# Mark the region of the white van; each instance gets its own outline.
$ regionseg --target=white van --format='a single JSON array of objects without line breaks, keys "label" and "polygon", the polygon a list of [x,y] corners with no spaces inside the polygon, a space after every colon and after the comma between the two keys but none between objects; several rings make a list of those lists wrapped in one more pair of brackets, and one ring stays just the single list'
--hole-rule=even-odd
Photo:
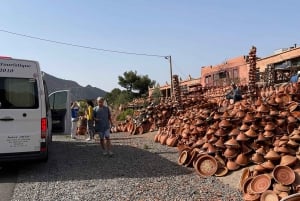
[{"label": "white van", "polygon": [[52,139],[51,128],[51,113],[49,105],[47,88],[46,84],[43,80],[41,71],[38,62],[33,61],[16,59],[5,57],[0,57],[0,162],[7,161],[35,159],[48,160],[48,146]]}]

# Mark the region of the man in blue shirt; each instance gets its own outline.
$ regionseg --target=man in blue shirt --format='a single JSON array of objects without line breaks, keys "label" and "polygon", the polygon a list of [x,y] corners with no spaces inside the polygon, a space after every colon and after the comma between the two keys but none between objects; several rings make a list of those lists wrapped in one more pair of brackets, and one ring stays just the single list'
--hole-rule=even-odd
[{"label": "man in blue shirt", "polygon": [[297,83],[298,82],[299,74],[300,76],[300,71],[298,71],[297,74],[293,75],[290,79],[290,82],[293,83]]},{"label": "man in blue shirt", "polygon": [[79,107],[77,103],[76,102],[72,102],[71,107],[71,119],[72,123],[71,128],[71,137],[72,139],[76,139],[76,138],[77,124],[79,117],[78,118]]},{"label": "man in blue shirt", "polygon": [[237,87],[235,83],[233,83],[231,84],[232,90],[230,92],[226,94],[226,99],[233,99],[234,102],[242,100],[242,97],[240,89]]},{"label": "man in blue shirt", "polygon": [[111,157],[113,154],[111,151],[110,133],[110,129],[112,125],[111,113],[108,107],[104,105],[104,98],[100,97],[98,97],[97,99],[98,107],[97,105],[94,109],[95,131],[95,133],[98,133],[100,138],[100,144],[103,150],[103,155],[107,155],[108,153]]}]

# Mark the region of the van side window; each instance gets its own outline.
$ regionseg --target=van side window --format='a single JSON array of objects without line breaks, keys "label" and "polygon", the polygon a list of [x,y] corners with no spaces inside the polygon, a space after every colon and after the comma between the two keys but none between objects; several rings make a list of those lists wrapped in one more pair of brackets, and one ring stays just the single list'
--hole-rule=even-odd
[{"label": "van side window", "polygon": [[14,78],[0,77],[0,109],[35,109],[39,107],[38,90],[37,84],[37,80],[36,79],[28,78]]}]

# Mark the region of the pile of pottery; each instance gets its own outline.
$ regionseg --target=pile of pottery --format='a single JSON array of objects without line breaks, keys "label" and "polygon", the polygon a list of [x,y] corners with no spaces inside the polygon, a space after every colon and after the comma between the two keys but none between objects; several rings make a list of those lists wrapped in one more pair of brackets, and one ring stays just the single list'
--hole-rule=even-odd
[{"label": "pile of pottery", "polygon": [[[298,95],[298,87],[289,84],[275,87],[268,87],[261,89],[256,100],[250,99],[245,99],[237,103],[231,104],[226,100],[220,98],[216,105],[215,99],[211,102],[206,99],[206,103],[190,105],[183,110],[170,117],[166,126],[159,129],[154,140],[157,142],[171,146],[177,146],[179,150],[178,164],[194,168],[196,172],[202,176],[224,176],[230,171],[234,171],[254,164],[255,166],[247,178],[262,175],[268,175],[270,185],[266,186],[264,190],[276,195],[278,199],[297,192],[300,187],[300,166],[299,162],[300,156],[300,129],[299,125],[300,116],[299,105],[297,101]],[[244,200],[256,200],[253,198],[270,197],[271,195],[266,195],[259,191],[252,190],[244,187]],[[287,177],[291,180],[290,183],[284,183],[276,177]],[[292,171],[288,174],[284,172],[284,167],[289,167]],[[295,179],[289,178],[294,174]],[[253,183],[258,182],[256,178]],[[241,184],[244,186],[244,180]],[[167,143],[168,138],[170,142]]]}]

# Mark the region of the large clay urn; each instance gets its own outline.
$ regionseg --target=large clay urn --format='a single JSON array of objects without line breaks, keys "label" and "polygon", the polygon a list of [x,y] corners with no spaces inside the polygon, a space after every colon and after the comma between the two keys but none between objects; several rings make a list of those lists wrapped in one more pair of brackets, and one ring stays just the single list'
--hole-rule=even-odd
[{"label": "large clay urn", "polygon": [[175,147],[177,144],[178,140],[176,136],[177,135],[171,134],[173,135],[170,135],[166,141],[166,145],[167,145],[171,147]]},{"label": "large clay urn", "polygon": [[161,135],[161,128],[159,128],[159,129],[155,135],[154,137],[154,141],[158,143],[160,139],[159,139]]},{"label": "large clay urn", "polygon": [[162,134],[160,137],[160,143],[163,145],[165,145],[168,138],[168,135],[166,134]]}]

